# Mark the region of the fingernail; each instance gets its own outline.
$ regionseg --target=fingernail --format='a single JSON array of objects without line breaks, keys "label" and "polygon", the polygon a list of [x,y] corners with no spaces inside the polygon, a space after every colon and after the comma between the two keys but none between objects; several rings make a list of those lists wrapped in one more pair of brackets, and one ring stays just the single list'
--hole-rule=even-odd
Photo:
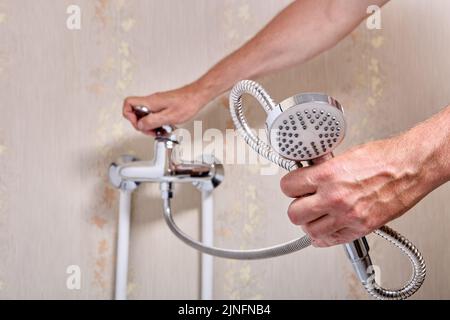
[{"label": "fingernail", "polygon": [[144,128],[144,124],[142,122],[138,122],[137,126],[139,130],[143,130]]}]

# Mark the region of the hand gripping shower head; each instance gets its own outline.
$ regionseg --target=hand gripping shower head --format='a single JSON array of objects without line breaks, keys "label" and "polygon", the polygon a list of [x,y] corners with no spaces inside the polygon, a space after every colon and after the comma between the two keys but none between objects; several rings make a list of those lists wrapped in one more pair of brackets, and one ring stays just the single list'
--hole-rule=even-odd
[{"label": "hand gripping shower head", "polygon": [[[277,105],[265,90],[257,83],[248,80],[244,80],[237,83],[233,88],[230,94],[230,110],[233,121],[239,133],[251,148],[270,161],[289,171],[301,167],[304,160],[310,165],[313,160],[326,155],[332,156],[332,151],[340,144],[344,137],[346,126],[342,106],[334,99],[324,94],[316,93],[299,94],[287,99]],[[383,288],[376,283],[374,272],[369,254],[369,247],[364,237],[344,245],[348,256],[360,280],[368,292],[377,299],[405,299],[415,293],[421,286],[425,278],[426,268],[423,257],[414,245],[401,235],[387,226],[384,226],[374,232],[398,248],[408,256],[413,267],[413,275],[410,281],[400,289],[392,290]],[[268,137],[269,145],[257,137],[249,127],[243,111],[242,98],[243,94],[250,94],[260,103],[267,113],[266,126]],[[304,240],[310,242],[309,237],[305,236]],[[293,252],[298,250],[284,250],[288,252]]]}]

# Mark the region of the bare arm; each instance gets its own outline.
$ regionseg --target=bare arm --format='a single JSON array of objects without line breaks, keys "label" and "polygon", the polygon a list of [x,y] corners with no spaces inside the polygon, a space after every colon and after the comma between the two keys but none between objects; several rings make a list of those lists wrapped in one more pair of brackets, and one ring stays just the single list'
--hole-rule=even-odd
[{"label": "bare arm", "polygon": [[367,16],[366,11],[368,6],[373,4],[382,5],[389,0],[297,0],[282,11],[260,32],[243,46],[222,60],[198,80],[182,88],[166,92],[158,93],[145,97],[131,97],[126,100],[124,106],[124,114],[137,129],[137,119],[131,111],[131,105],[143,104],[158,112],[141,120],[138,128],[145,133],[151,133],[151,130],[164,124],[175,124],[182,123],[192,118],[209,101],[230,88],[233,84],[242,79],[254,78],[292,65],[304,62],[335,45],[348,34]]},{"label": "bare arm", "polygon": [[302,0],[294,2],[277,15],[264,29],[242,47],[221,61],[199,80],[200,87],[206,90],[206,95],[211,98],[229,89],[237,80],[254,78],[291,66],[302,63],[334,46],[360,24],[363,19],[367,16],[366,11],[368,6],[372,4],[383,5],[387,0]]}]

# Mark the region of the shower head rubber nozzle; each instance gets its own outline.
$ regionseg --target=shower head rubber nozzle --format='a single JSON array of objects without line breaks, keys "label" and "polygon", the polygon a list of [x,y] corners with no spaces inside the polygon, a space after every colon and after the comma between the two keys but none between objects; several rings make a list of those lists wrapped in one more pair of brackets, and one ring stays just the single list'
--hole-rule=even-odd
[{"label": "shower head rubber nozzle", "polygon": [[268,112],[268,117],[266,122],[269,142],[272,147],[278,154],[287,159],[295,161],[305,161],[315,159],[331,152],[337,147],[344,138],[346,126],[342,107],[336,100],[327,95],[319,93],[307,93],[296,95],[285,100]]}]

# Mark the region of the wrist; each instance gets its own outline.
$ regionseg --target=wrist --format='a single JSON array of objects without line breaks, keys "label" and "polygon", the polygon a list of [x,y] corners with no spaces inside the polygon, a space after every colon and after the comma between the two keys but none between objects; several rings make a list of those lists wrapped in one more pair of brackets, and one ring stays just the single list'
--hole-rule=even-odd
[{"label": "wrist", "polygon": [[197,110],[199,110],[216,97],[210,88],[206,87],[198,81],[195,81],[181,88],[186,96],[189,100],[194,102]]}]

